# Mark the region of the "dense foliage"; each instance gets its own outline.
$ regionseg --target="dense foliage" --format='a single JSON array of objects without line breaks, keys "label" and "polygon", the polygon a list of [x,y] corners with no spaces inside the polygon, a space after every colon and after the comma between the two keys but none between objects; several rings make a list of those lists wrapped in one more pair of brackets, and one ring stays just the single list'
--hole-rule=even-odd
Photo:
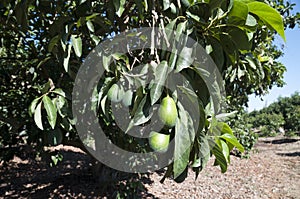
[{"label": "dense foliage", "polygon": [[[79,139],[74,125],[76,121],[71,111],[71,94],[77,72],[84,59],[97,44],[121,32],[141,27],[158,27],[175,31],[173,37],[179,38],[182,32],[200,43],[217,65],[223,77],[230,111],[247,104],[248,94],[262,95],[275,85],[281,86],[285,67],[277,60],[283,53],[273,44],[276,32],[285,40],[284,27],[293,28],[299,21],[299,14],[293,16],[290,12],[293,6],[281,0],[267,2],[247,0],[187,0],[175,1],[169,0],[151,1],[147,0],[141,1],[131,0],[95,1],[91,0],[51,1],[25,0],[13,1],[6,0],[0,2],[0,37],[1,72],[0,99],[0,121],[1,131],[0,140],[2,151],[1,158],[11,157],[6,152],[13,154],[11,148],[16,145],[28,144],[39,151],[43,146],[56,145],[61,143],[78,146],[84,149]],[[153,74],[154,81],[167,82],[166,69],[169,67],[184,75],[189,81],[194,91],[186,87],[181,87],[189,98],[198,102],[201,115],[200,123],[198,129],[188,127],[194,127],[191,109],[181,106],[180,99],[176,99],[176,92],[181,92],[178,86],[172,94],[178,110],[178,119],[175,126],[170,131],[175,143],[174,156],[176,160],[168,168],[166,176],[171,176],[181,182],[187,174],[187,167],[191,166],[197,174],[202,170],[211,154],[216,157],[215,165],[220,165],[222,172],[226,171],[229,161],[229,152],[235,147],[243,152],[243,147],[239,144],[230,127],[209,111],[211,96],[199,72],[201,68],[193,64],[199,61],[192,56],[193,46],[177,50],[179,55],[185,57],[188,61],[156,49],[154,57],[152,51],[147,49],[123,55],[116,54],[105,57],[115,63],[105,68],[107,75],[95,92],[95,98],[105,104],[109,88],[139,63],[145,65],[145,71]],[[142,80],[137,83],[126,82],[133,86],[142,85],[141,89],[128,94],[124,101],[128,102],[127,98],[133,99],[130,105],[134,125],[146,124],[150,118],[141,111],[160,101],[169,93],[155,84],[144,85]],[[150,150],[146,141],[135,139],[115,128],[113,115],[105,112],[112,107],[96,105],[100,121],[108,136],[115,144],[131,151],[144,152]],[[194,143],[188,150],[183,152],[182,146],[190,142]],[[53,155],[52,158],[56,164],[60,156]],[[297,117],[287,113],[283,113],[283,117]],[[173,48],[181,41],[174,39]],[[110,99],[119,101],[118,94]],[[211,149],[209,143],[214,143]],[[179,158],[178,154],[185,154]]]},{"label": "dense foliage", "polygon": [[262,109],[258,111],[254,111],[248,114],[250,118],[252,125],[253,123],[253,128],[256,128],[260,130],[262,136],[274,136],[281,132],[279,130],[280,126],[284,130],[286,134],[292,134],[296,133],[300,131],[300,120],[299,122],[300,114],[300,96],[298,92],[297,92],[289,97],[280,97],[277,101]]},{"label": "dense foliage", "polygon": [[234,133],[238,140],[243,146],[245,150],[245,153],[242,153],[237,150],[233,152],[235,155],[240,156],[247,158],[250,157],[250,153],[258,139],[258,134],[254,131],[253,124],[253,117],[249,117],[249,114],[244,110],[240,110],[234,117],[229,120],[229,124],[233,130]]}]

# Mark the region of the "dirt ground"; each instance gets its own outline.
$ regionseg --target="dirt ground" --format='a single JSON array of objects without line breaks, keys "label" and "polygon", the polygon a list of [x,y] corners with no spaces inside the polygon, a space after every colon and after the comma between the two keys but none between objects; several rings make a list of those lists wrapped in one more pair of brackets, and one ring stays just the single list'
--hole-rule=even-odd
[{"label": "dirt ground", "polygon": [[[260,138],[249,160],[231,156],[231,163],[226,174],[221,174],[220,169],[212,166],[213,158],[209,164],[200,174],[196,181],[192,171],[186,180],[182,183],[176,183],[170,179],[166,179],[162,185],[159,181],[162,177],[162,173],[154,173],[142,179],[144,188],[139,194],[138,198],[159,198],[163,199],[176,198],[200,199],[201,198],[240,198],[238,199],[247,198],[275,198],[300,198],[300,138],[273,137],[275,138]],[[115,192],[113,189],[100,183],[93,176],[90,165],[90,158],[77,148],[58,146],[64,156],[64,161],[60,163],[57,167],[50,167],[46,164],[29,159],[23,159],[16,157],[6,165],[0,165],[0,198],[112,198]]]}]

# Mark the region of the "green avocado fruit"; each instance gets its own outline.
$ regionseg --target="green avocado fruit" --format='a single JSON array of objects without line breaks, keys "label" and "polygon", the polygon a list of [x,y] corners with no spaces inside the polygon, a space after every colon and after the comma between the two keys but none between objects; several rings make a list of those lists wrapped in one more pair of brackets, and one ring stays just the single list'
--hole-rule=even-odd
[{"label": "green avocado fruit", "polygon": [[162,153],[167,151],[170,139],[170,135],[168,134],[164,134],[153,131],[150,134],[149,139],[149,143],[152,149],[157,152],[161,152]]},{"label": "green avocado fruit", "polygon": [[133,93],[131,90],[127,90],[124,94],[122,101],[122,102],[125,107],[129,107],[132,103]]},{"label": "green avocado fruit", "polygon": [[113,84],[110,88],[107,93],[107,96],[108,100],[113,101],[111,102],[116,102],[116,103],[121,101],[123,97],[124,93],[124,91],[122,87],[123,86],[118,86],[117,84]]},{"label": "green avocado fruit", "polygon": [[158,111],[159,117],[160,119],[163,123],[165,125],[169,128],[171,128],[175,126],[178,115],[177,108],[175,103],[173,99],[169,96],[168,96],[164,98],[163,99],[161,103],[160,107]]}]

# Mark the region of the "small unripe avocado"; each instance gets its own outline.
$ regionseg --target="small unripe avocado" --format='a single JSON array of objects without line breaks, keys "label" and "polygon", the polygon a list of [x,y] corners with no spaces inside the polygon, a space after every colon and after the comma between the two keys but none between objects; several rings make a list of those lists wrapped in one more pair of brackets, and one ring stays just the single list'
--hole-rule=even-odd
[{"label": "small unripe avocado", "polygon": [[168,134],[164,134],[153,131],[150,134],[149,139],[149,143],[152,149],[157,152],[162,152],[162,153],[167,151],[170,139],[170,135]]},{"label": "small unripe avocado", "polygon": [[107,93],[107,97],[108,99],[109,100],[113,102],[119,102],[121,101],[124,94],[124,92],[122,86],[118,86],[117,84],[113,84],[110,88]]},{"label": "small unripe avocado", "polygon": [[131,90],[127,90],[124,94],[122,101],[122,102],[125,107],[129,107],[132,103],[133,93]]},{"label": "small unripe avocado", "polygon": [[165,125],[169,128],[171,128],[175,126],[178,115],[177,108],[175,103],[173,99],[169,96],[168,96],[164,98],[163,99],[161,103],[160,107],[158,111],[159,117],[163,123]]}]

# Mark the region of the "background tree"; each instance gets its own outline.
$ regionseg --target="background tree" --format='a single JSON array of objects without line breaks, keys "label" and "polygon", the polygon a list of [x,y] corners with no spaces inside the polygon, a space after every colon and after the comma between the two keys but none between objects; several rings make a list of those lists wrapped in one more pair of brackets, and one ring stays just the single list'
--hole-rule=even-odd
[{"label": "background tree", "polygon": [[[174,1],[170,0],[152,1],[95,1],[91,0],[51,1],[36,1],[32,0],[12,1],[7,0],[0,3],[1,21],[0,34],[2,39],[0,51],[1,59],[1,128],[2,132],[0,140],[2,148],[8,148],[9,154],[13,145],[29,144],[39,151],[44,145],[69,144],[84,148],[74,128],[74,117],[71,111],[71,93],[77,72],[84,59],[96,45],[106,39],[124,31],[142,27],[158,27],[171,29],[178,35],[183,32],[200,43],[217,65],[224,79],[230,111],[247,104],[249,94],[262,95],[275,85],[281,86],[285,67],[276,60],[283,54],[274,44],[274,36],[278,33],[285,41],[284,28],[293,28],[299,21],[299,14],[293,16],[290,12],[293,6],[283,1],[252,1],[232,0]],[[182,181],[186,175],[189,164],[198,174],[206,164],[209,156],[201,156],[209,147],[208,143],[213,142],[215,146],[209,150],[216,158],[216,165],[220,165],[222,172],[226,171],[229,160],[229,151],[235,146],[242,150],[228,125],[215,119],[206,108],[210,103],[210,94],[204,84],[197,67],[186,65],[178,58],[173,59],[173,68],[188,78],[192,86],[199,101],[200,112],[205,116],[198,129],[187,130],[180,134],[176,129],[187,129],[182,120],[184,110],[188,107],[182,107],[176,102],[179,113],[179,121],[171,131],[173,138],[179,140],[175,144],[175,151],[185,144],[185,133],[192,136],[193,145],[181,160],[170,165],[165,176],[172,176],[178,181]],[[120,73],[129,71],[127,65],[135,67],[134,60],[146,64],[150,60],[161,69],[172,65],[172,58],[163,51],[157,51],[158,60],[154,59],[150,51],[145,49],[143,57],[127,54],[123,57],[115,56],[109,58],[115,60],[114,70],[107,69],[108,76],[101,85],[106,91],[102,93],[95,92],[97,99],[103,100],[109,87],[117,80],[121,78]],[[138,140],[107,130],[108,137],[118,144],[139,151],[150,150],[146,142]],[[151,87],[145,84],[131,105],[142,106],[141,99],[150,93]],[[98,107],[101,120],[106,129],[111,129],[114,123],[112,115],[105,117],[103,111]],[[179,55],[184,56],[193,52],[193,48],[178,50]],[[167,94],[163,92],[156,93],[158,102]],[[188,62],[193,63],[195,58],[188,55]],[[155,72],[152,66],[148,66],[150,71]],[[132,117],[140,112],[133,111]],[[186,117],[191,118],[187,110]]]},{"label": "background tree", "polygon": [[262,135],[268,136],[273,135],[277,135],[279,131],[278,130],[280,126],[285,129],[286,134],[293,134],[299,132],[300,127],[299,122],[299,110],[300,102],[299,93],[297,92],[288,97],[279,97],[277,101],[262,109],[258,111],[254,111],[248,114],[251,119],[254,129],[255,128],[263,127],[262,131]]}]

